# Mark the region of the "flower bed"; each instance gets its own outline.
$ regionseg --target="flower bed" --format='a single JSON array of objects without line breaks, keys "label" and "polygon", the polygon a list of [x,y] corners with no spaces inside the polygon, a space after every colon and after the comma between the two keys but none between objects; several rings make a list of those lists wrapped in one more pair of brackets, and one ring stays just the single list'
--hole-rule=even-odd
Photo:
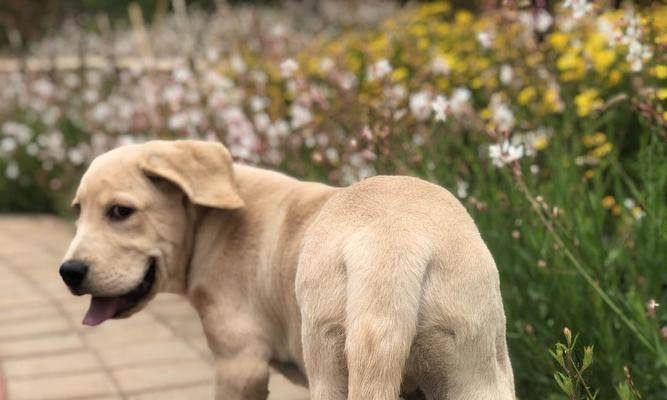
[{"label": "flower bed", "polygon": [[[604,398],[631,398],[634,387],[647,398],[658,398],[667,388],[667,317],[656,304],[667,301],[666,248],[667,148],[667,64],[667,8],[607,10],[600,5],[568,0],[554,12],[505,8],[478,16],[440,2],[402,10],[373,24],[339,24],[335,30],[314,35],[298,30],[288,18],[279,24],[258,10],[224,11],[242,21],[221,33],[214,30],[218,16],[198,25],[211,28],[201,34],[211,46],[183,56],[184,63],[170,71],[159,72],[143,67],[140,52],[136,68],[1,74],[0,113],[0,210],[62,211],[86,163],[97,154],[116,145],[159,137],[222,140],[239,160],[279,169],[303,178],[345,185],[379,172],[416,175],[449,187],[473,213],[498,263],[509,320],[510,344],[520,398],[552,398],[559,389],[552,379],[554,364],[546,350],[565,326],[581,334],[581,340],[594,345],[595,357],[584,378]],[[585,392],[570,363],[563,363],[565,379],[585,397]]]}]

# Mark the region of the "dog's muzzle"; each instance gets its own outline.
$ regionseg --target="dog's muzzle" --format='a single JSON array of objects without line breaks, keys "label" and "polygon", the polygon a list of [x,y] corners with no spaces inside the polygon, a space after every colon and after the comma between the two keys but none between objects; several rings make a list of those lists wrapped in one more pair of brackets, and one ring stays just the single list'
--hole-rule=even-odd
[{"label": "dog's muzzle", "polygon": [[120,318],[124,316],[142,302],[151,293],[156,279],[157,260],[152,257],[149,260],[147,269],[140,283],[131,291],[120,296],[104,297],[92,296],[90,306],[82,322],[85,325],[93,326],[98,325],[111,318]]}]

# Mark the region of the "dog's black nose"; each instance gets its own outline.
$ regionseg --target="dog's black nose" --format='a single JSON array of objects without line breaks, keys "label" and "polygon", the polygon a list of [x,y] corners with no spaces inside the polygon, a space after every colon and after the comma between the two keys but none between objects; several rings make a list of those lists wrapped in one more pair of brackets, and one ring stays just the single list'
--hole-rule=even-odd
[{"label": "dog's black nose", "polygon": [[59,270],[61,276],[64,281],[70,289],[74,290],[79,289],[81,285],[85,278],[88,271],[88,265],[80,261],[76,260],[68,260],[62,264]]}]

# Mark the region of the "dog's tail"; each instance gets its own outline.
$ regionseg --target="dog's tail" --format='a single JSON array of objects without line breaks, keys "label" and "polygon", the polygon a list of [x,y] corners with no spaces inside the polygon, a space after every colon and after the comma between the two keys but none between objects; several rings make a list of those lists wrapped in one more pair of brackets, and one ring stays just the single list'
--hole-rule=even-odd
[{"label": "dog's tail", "polygon": [[395,399],[399,397],[403,373],[417,329],[419,307],[422,295],[422,286],[432,252],[430,244],[422,237],[406,228],[381,222],[366,227],[352,235],[345,245],[344,254],[347,276],[346,330],[346,351],[348,367],[348,400],[369,399],[377,400]]}]

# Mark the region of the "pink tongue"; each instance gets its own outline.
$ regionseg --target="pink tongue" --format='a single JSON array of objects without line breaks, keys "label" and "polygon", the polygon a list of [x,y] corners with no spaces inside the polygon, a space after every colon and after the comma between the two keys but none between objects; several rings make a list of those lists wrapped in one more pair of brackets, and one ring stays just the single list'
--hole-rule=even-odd
[{"label": "pink tongue", "polygon": [[116,312],[120,303],[120,297],[115,297],[105,298],[92,296],[90,306],[82,322],[84,325],[95,326],[100,324],[113,316]]}]

